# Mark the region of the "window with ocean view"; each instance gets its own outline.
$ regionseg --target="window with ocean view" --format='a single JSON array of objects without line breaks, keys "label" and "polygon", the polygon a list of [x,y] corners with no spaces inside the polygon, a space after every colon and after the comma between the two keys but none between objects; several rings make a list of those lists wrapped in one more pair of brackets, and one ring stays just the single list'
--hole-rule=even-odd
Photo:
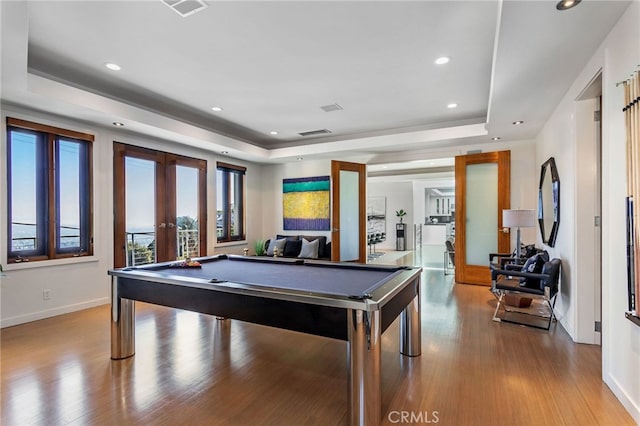
[{"label": "window with ocean view", "polygon": [[9,227],[8,232],[8,262],[33,261],[91,254],[91,149],[92,135],[52,127],[17,119],[7,118],[7,166]]},{"label": "window with ocean view", "polygon": [[114,220],[115,226],[114,263],[116,267],[133,266],[202,256],[206,251],[206,180],[207,162],[203,160],[148,148],[114,142]]},{"label": "window with ocean view", "polygon": [[125,182],[126,206],[126,212],[127,266],[133,266],[156,262],[157,258],[156,251],[156,178],[156,163],[150,160],[131,157],[125,157],[125,174],[127,178]]}]

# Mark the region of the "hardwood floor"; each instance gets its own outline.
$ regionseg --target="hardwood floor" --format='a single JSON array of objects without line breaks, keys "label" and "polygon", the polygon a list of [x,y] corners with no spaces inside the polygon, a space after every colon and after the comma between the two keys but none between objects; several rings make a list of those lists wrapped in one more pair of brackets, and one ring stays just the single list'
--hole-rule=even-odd
[{"label": "hardwood floor", "polygon": [[[234,321],[219,321],[209,316],[137,303],[136,356],[123,361],[110,361],[108,305],[1,330],[1,425],[122,425],[133,424],[156,425],[347,425],[346,342],[339,341]],[[398,354],[398,321],[383,335],[382,373],[383,403],[383,425],[406,424],[413,414],[414,424],[469,425],[634,425],[633,421],[600,378],[600,347],[574,344],[559,325],[553,325],[550,332],[490,321],[496,301],[485,287],[456,285],[440,271],[426,270],[423,274],[423,356],[409,359]],[[412,262],[412,255],[398,261]]]}]

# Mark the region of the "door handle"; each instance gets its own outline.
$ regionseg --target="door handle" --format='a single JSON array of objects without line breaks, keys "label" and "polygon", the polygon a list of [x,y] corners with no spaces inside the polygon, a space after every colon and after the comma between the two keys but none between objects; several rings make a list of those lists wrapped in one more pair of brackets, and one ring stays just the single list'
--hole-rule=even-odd
[{"label": "door handle", "polygon": [[166,223],[161,223],[157,226],[160,228],[166,228]]},{"label": "door handle", "polygon": [[332,232],[338,232],[341,230],[338,228],[332,228]]},{"label": "door handle", "polygon": [[176,226],[176,225],[172,223],[168,223],[168,227],[171,228],[175,228]]},{"label": "door handle", "polygon": [[510,228],[508,227],[504,227],[501,229],[498,230],[502,232],[504,232],[502,233],[509,234],[510,232]]}]

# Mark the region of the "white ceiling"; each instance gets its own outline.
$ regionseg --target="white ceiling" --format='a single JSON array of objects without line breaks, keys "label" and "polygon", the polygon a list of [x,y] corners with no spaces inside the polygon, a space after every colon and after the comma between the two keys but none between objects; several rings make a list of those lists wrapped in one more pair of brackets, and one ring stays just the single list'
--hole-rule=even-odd
[{"label": "white ceiling", "polygon": [[[585,1],[570,11],[558,12],[553,1],[382,1],[230,2],[208,1],[205,9],[184,19],[158,0],[144,1],[58,1],[0,2],[2,17],[2,101],[106,126],[115,121],[125,123],[125,130],[191,145],[250,161],[271,162],[353,155],[381,158],[391,154],[474,143],[488,143],[495,135],[507,141],[534,138],[572,82],[626,8],[630,1]],[[302,137],[298,133],[328,128],[332,133],[322,137]],[[443,55],[451,57],[451,63],[439,67],[433,61]],[[337,103],[344,109],[326,113],[319,107]],[[114,73],[103,66],[107,61],[119,64],[123,69]],[[525,120],[522,126],[511,125],[514,120]],[[446,107],[452,101],[459,105],[454,110]],[[221,106],[224,111],[212,112],[212,106]]]}]

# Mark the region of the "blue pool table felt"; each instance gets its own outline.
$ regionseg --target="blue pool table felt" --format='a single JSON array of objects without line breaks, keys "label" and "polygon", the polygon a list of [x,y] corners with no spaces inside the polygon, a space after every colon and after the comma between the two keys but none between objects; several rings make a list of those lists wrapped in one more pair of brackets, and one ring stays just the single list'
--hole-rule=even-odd
[{"label": "blue pool table felt", "polygon": [[192,268],[178,267],[178,263],[170,265],[160,266],[133,268],[135,270],[147,271],[162,275],[197,278],[213,282],[229,282],[253,285],[271,288],[301,291],[345,297],[364,298],[375,289],[405,269],[404,267],[385,267],[365,268],[349,265],[318,263],[299,263],[264,260],[257,261],[253,258],[233,257],[229,258],[212,258],[200,260],[201,268]]}]

